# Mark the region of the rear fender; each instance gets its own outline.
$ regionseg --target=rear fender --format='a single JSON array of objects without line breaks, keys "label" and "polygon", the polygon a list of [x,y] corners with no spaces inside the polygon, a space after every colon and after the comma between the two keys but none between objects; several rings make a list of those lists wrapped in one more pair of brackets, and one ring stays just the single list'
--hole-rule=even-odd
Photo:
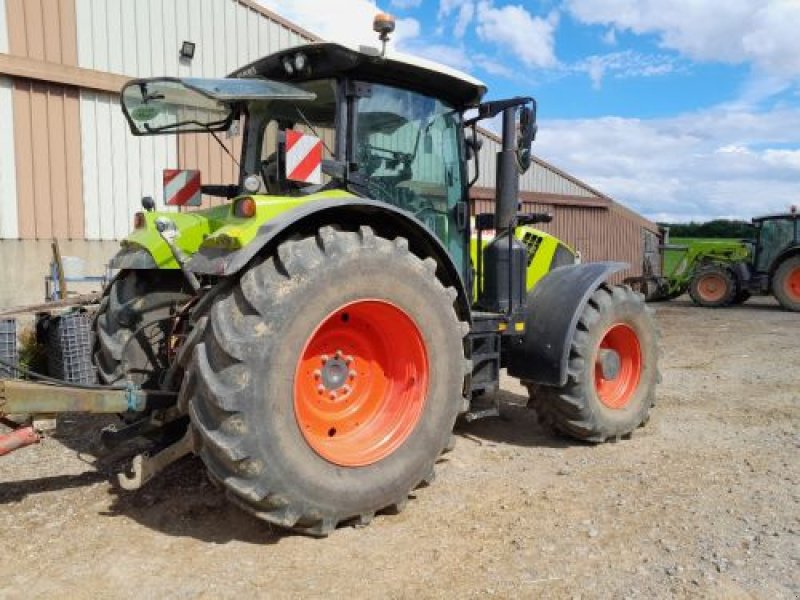
[{"label": "rear fender", "polygon": [[567,367],[570,349],[578,320],[593,293],[610,275],[628,268],[626,263],[601,262],[566,266],[555,269],[543,277],[527,297],[524,335],[511,345],[507,367],[509,375],[524,380],[546,385],[561,387],[567,383]]},{"label": "rear fender", "polygon": [[423,258],[432,257],[437,263],[436,275],[445,286],[452,286],[458,293],[458,310],[460,318],[471,322],[470,306],[464,283],[458,270],[441,241],[421,222],[405,211],[383,202],[360,198],[348,197],[308,202],[278,215],[260,227],[254,239],[243,248],[233,251],[219,248],[203,247],[192,257],[188,265],[190,270],[196,273],[226,277],[235,276],[244,270],[255,258],[271,251],[283,240],[296,235],[314,235],[321,226],[339,224],[343,229],[357,231],[360,226],[371,226],[376,234],[391,239],[401,236],[408,240],[410,251]]}]

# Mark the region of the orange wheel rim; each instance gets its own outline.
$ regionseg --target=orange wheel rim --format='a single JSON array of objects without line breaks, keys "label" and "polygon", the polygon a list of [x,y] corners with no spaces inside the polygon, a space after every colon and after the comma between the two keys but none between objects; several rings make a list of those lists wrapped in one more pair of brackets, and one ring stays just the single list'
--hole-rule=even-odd
[{"label": "orange wheel rim", "polygon": [[420,420],[426,400],[429,375],[428,359],[422,334],[414,321],[402,310],[389,302],[377,300],[363,300],[347,304],[328,315],[311,335],[298,361],[294,382],[294,407],[298,425],[307,443],[318,455],[337,465],[355,467],[372,464],[390,455],[408,438]]},{"label": "orange wheel rim", "polygon": [[721,275],[713,274],[702,276],[698,284],[698,291],[703,299],[710,302],[715,302],[720,300],[725,296],[727,285],[726,281]]},{"label": "orange wheel rim", "polygon": [[634,395],[640,382],[642,369],[642,355],[641,348],[637,334],[631,327],[625,324],[617,324],[608,329],[603,337],[598,349],[595,368],[595,385],[598,397],[605,406],[614,409],[619,409],[625,407]]},{"label": "orange wheel rim", "polygon": [[794,301],[800,302],[800,267],[796,267],[789,272],[789,273],[785,283],[785,289],[788,296]]}]

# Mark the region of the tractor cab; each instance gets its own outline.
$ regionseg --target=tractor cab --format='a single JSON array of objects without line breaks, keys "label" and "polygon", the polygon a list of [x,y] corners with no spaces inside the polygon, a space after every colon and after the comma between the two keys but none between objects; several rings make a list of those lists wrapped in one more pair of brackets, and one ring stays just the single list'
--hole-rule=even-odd
[{"label": "tractor cab", "polygon": [[[134,80],[122,90],[122,108],[134,135],[161,135],[205,132],[215,137],[226,152],[230,152],[219,137],[242,134],[238,181],[203,186],[203,193],[233,198],[231,216],[245,218],[260,214],[272,216],[341,191],[394,206],[423,224],[443,245],[466,287],[484,280],[483,261],[470,259],[470,244],[477,245],[470,232],[467,155],[477,163],[477,149],[468,154],[465,130],[481,120],[507,112],[505,159],[498,185],[505,200],[498,202],[498,227],[493,219],[481,221],[487,229],[502,231],[515,220],[514,226],[533,223],[529,215],[516,222],[518,174],[530,166],[530,145],[535,133],[535,104],[530,97],[480,104],[487,87],[472,76],[419,58],[367,47],[351,48],[336,43],[315,43],[272,54],[241,68],[223,79],[165,78]],[[231,224],[214,217],[196,246],[183,248],[189,255],[245,246],[257,233],[256,221]],[[565,261],[553,261],[554,252],[549,252],[545,265],[534,265],[537,278]],[[513,250],[526,257],[534,248],[516,240]],[[574,252],[560,243],[559,252],[574,263]],[[483,304],[494,308],[509,306],[492,297]],[[531,238],[532,229],[516,231],[520,240]],[[517,297],[525,293],[524,281],[515,288]],[[499,278],[504,295],[508,278]],[[141,224],[158,217],[142,215]],[[487,274],[491,279],[493,265],[486,263]],[[171,264],[169,254],[161,265]],[[478,114],[467,119],[468,110]]]},{"label": "tractor cab", "polygon": [[781,256],[787,251],[800,245],[800,216],[795,212],[786,214],[772,215],[755,218],[752,221],[757,233],[757,238],[755,243],[753,264],[755,271],[766,273],[771,271],[777,258]]}]

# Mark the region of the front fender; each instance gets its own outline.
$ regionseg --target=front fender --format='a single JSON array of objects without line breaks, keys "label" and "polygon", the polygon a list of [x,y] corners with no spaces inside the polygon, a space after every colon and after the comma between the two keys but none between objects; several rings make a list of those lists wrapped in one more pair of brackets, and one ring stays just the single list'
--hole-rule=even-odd
[{"label": "front fender", "polygon": [[527,296],[524,336],[512,343],[507,364],[508,374],[520,379],[546,385],[561,387],[567,383],[567,367],[570,349],[578,320],[592,294],[611,275],[629,267],[626,263],[600,262],[566,266],[555,269],[543,277]]},{"label": "front fender", "polygon": [[307,202],[276,216],[260,227],[256,236],[243,248],[234,251],[212,247],[202,247],[191,259],[188,266],[194,273],[221,276],[234,276],[244,269],[254,258],[267,252],[289,236],[297,234],[312,235],[322,226],[336,224],[346,229],[356,230],[363,225],[372,227],[378,235],[392,239],[400,235],[408,239],[410,250],[421,257],[433,257],[437,263],[437,276],[444,285],[454,287],[458,294],[459,317],[471,321],[470,304],[461,275],[442,242],[421,222],[405,211],[384,202],[349,196]]}]

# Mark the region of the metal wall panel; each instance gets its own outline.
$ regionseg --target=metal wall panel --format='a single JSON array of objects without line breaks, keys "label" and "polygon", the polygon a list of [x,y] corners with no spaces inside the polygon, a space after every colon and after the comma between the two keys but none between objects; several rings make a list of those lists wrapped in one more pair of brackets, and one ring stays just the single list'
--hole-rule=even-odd
[{"label": "metal wall panel", "polygon": [[75,66],[77,61],[76,17],[74,0],[5,0],[7,24],[12,25],[7,28],[8,44],[8,52],[13,55],[48,61],[54,63]]},{"label": "metal wall panel", "polygon": [[[520,180],[520,191],[531,191],[583,197],[598,197],[599,195],[567,177],[542,161],[536,161]],[[496,155],[501,149],[501,144],[495,139],[485,134],[479,130],[479,135],[484,144],[479,153],[479,178],[476,184],[479,187],[496,187]],[[470,177],[474,175],[474,163],[470,163]]]},{"label": "metal wall panel", "polygon": [[[12,95],[12,81],[7,78],[0,78],[0,122],[7,125],[0,128],[0,239],[15,239],[18,235],[14,138]],[[8,34],[6,18],[6,7],[5,0],[0,0],[0,52],[8,53]]]},{"label": "metal wall panel", "polygon": [[8,30],[7,23],[6,0],[0,0],[0,53],[8,53]]},{"label": "metal wall panel", "polygon": [[[181,76],[221,77],[237,68],[271,52],[310,40],[288,29],[270,17],[238,0],[76,0],[78,42],[78,63],[81,67],[139,77],[160,75]],[[195,42],[195,58],[188,62],[179,58],[179,50],[183,40]]]},{"label": "metal wall panel", "polygon": [[142,196],[151,196],[155,199],[157,207],[163,208],[162,171],[166,168],[173,168],[178,164],[176,136],[137,137],[132,135],[124,118],[117,98],[108,94],[83,91],[80,98],[81,122],[81,136],[83,148],[83,178],[85,194],[85,218],[86,240],[111,240],[124,238],[130,231],[133,214],[142,208],[140,202]]},{"label": "metal wall panel", "polygon": [[[13,84],[11,79],[5,78],[0,78],[0,123],[7,124],[0,127],[0,239],[16,239],[18,235],[18,223],[14,134],[13,101],[12,94]],[[0,10],[4,10],[4,6],[0,6]]]},{"label": "metal wall panel", "polygon": [[13,98],[16,186],[18,205],[19,237],[25,239],[79,239],[83,237],[83,208],[80,159],[80,136],[78,91],[74,88],[17,78],[13,86]]}]

